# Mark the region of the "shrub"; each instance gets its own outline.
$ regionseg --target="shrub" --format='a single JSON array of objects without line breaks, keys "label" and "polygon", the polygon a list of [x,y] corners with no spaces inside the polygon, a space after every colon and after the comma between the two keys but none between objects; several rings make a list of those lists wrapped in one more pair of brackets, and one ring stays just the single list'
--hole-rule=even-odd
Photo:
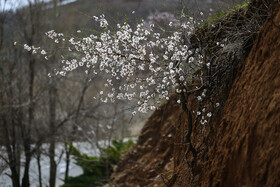
[{"label": "shrub", "polygon": [[113,166],[117,164],[124,154],[126,150],[130,149],[134,144],[134,143],[131,139],[126,142],[122,140],[113,140],[111,145],[106,148],[102,148],[102,153],[100,157],[92,157],[82,153],[76,148],[71,144],[71,154],[75,160],[77,165],[83,169],[83,174],[79,176],[75,177],[70,177],[66,180],[64,185],[61,187],[82,187],[101,186],[109,180],[106,178],[108,173],[110,175],[113,171]]}]

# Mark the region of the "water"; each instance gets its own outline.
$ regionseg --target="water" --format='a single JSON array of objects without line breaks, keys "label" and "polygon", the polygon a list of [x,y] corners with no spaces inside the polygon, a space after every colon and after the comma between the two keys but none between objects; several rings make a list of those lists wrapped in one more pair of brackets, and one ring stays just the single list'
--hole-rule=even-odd
[{"label": "water", "polygon": [[[56,187],[57,186],[61,185],[64,183],[63,181],[65,173],[66,162],[65,161],[66,159],[65,154],[63,154],[59,163],[58,164],[59,158],[61,154],[62,154],[64,149],[64,145],[61,143],[57,143],[56,146],[56,162],[58,163],[57,167]],[[74,145],[77,148],[83,153],[85,153],[89,155],[90,156],[99,156],[100,153],[98,149],[93,145],[87,142],[75,142]],[[50,167],[49,162],[49,158],[46,154],[42,154],[41,157],[41,164],[42,180],[43,186],[47,186],[49,183],[49,171]],[[38,171],[37,160],[33,157],[30,164],[30,185],[31,187],[35,187],[39,186]],[[1,187],[5,187],[12,186],[11,178],[6,175],[11,173],[9,168],[6,168],[2,173],[0,176],[0,185]],[[77,176],[82,174],[82,169],[74,163],[76,161],[72,159],[71,159],[69,171],[69,176]],[[48,144],[43,144],[43,146],[42,146],[44,150],[48,150]],[[22,154],[21,162],[24,163],[24,158]],[[25,170],[22,166],[21,171]],[[21,172],[21,177],[22,179],[23,172]],[[101,144],[104,142],[100,142]]]},{"label": "water", "polygon": [[[57,168],[56,185],[57,187],[65,183],[63,181],[65,173],[66,165],[65,159],[66,160],[65,154],[62,155],[60,162],[58,162],[60,156],[63,152],[64,148],[64,143],[56,143],[56,162],[58,163]],[[88,142],[74,142],[73,145],[82,153],[84,153],[90,156],[99,156],[100,152],[98,148],[94,145]],[[48,186],[49,182],[49,170],[50,168],[48,155],[42,153],[41,158],[41,164],[42,180],[43,186]],[[33,156],[30,165],[30,186],[35,187],[39,186],[38,171],[37,161]],[[8,187],[12,186],[12,182],[10,176],[6,175],[11,173],[8,166],[0,175],[0,187]],[[74,159],[71,159],[69,171],[69,175],[74,177],[83,174],[82,168],[76,165]],[[107,141],[102,140],[98,142],[100,147],[106,147]],[[48,150],[49,144],[46,143],[42,145],[43,150]],[[3,148],[0,148],[0,154],[4,155],[6,154]],[[24,157],[22,153],[21,163],[24,163]],[[125,143],[130,138],[124,138]],[[136,143],[136,137],[131,139]],[[21,172],[21,179],[23,175],[23,172]],[[21,171],[25,170],[22,166]],[[2,161],[0,158],[0,162]]]}]

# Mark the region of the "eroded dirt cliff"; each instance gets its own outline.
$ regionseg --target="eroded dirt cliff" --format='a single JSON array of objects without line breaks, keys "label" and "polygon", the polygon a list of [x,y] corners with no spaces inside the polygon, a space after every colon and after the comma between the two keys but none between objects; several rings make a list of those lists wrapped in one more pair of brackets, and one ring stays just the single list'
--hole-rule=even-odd
[{"label": "eroded dirt cliff", "polygon": [[[195,128],[192,137],[192,141],[197,150],[200,150],[195,158],[188,155],[187,159],[193,164],[188,165],[184,158],[187,147],[185,140],[185,135],[187,131],[187,117],[180,107],[176,102],[175,96],[152,115],[144,127],[138,142],[131,152],[127,155],[118,166],[113,176],[111,185],[120,186],[241,186],[280,186],[280,7],[279,3],[275,3],[268,17],[260,30],[252,48],[248,56],[237,73],[234,83],[226,96],[225,104],[215,112],[209,124],[202,131]],[[189,97],[189,104],[193,109],[197,108],[193,98]]]},{"label": "eroded dirt cliff", "polygon": [[215,143],[212,147],[209,154],[209,160],[205,168],[202,182],[203,186],[229,186],[233,185],[240,186],[280,186],[280,85],[280,7],[278,3],[261,29],[253,47],[240,74],[236,79],[226,103],[222,121],[217,127],[217,135],[215,139]]},{"label": "eroded dirt cliff", "polygon": [[175,134],[176,126],[174,123],[177,119],[179,115],[180,111],[179,106],[173,98],[170,101],[161,106],[159,110],[155,111],[143,128],[139,137],[137,144],[125,157],[119,164],[112,178],[115,185],[120,186],[151,186],[151,183],[162,183],[161,175],[165,173],[172,171],[173,165],[172,158],[173,160],[173,146],[174,148],[173,139]]}]

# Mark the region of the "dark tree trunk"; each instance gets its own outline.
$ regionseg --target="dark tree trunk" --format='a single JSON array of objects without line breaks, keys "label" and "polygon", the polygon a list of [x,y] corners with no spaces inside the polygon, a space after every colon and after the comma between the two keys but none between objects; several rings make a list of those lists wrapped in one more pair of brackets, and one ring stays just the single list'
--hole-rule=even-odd
[{"label": "dark tree trunk", "polygon": [[31,143],[29,140],[25,140],[24,145],[25,155],[26,159],[25,157],[25,162],[24,175],[22,181],[22,187],[28,187],[30,186],[29,177],[29,171],[31,158],[31,154],[30,143]]},{"label": "dark tree trunk", "polygon": [[[76,125],[78,122],[78,121],[80,110],[82,106],[84,100],[84,96],[89,86],[89,78],[87,78],[85,82],[84,86],[81,93],[80,99],[78,105],[78,106],[75,117],[75,124],[73,126],[71,135],[69,144],[70,143],[71,145],[73,141],[74,141],[76,132]],[[70,163],[71,157],[70,159],[71,146],[67,146],[67,144],[65,145],[66,157],[66,166],[65,179],[66,181],[69,175],[69,169]]]},{"label": "dark tree trunk", "polygon": [[39,149],[37,152],[37,159],[38,173],[39,187],[42,187],[42,176],[41,169],[41,165],[40,160],[41,162],[41,153]]},{"label": "dark tree trunk", "polygon": [[50,167],[50,175],[49,186],[51,187],[55,187],[56,177],[56,173],[57,165],[55,161],[55,142],[56,142],[55,138],[56,126],[55,128],[56,114],[56,104],[57,90],[54,82],[52,82],[50,86],[49,95],[49,111],[50,119],[49,123],[50,133],[50,145],[49,149]]},{"label": "dark tree trunk", "polygon": [[11,177],[13,185],[13,187],[20,187],[20,182],[19,173],[17,171],[17,166],[16,157],[11,147],[11,144],[9,134],[8,125],[5,117],[3,116],[1,116],[2,120],[2,122],[4,133],[3,135],[5,136],[5,146],[7,150],[8,158],[9,159],[8,162],[11,172]]},{"label": "dark tree trunk", "polygon": [[69,172],[70,162],[70,158],[71,146],[69,149],[69,145],[68,147],[67,143],[65,143],[65,147],[66,157],[66,164],[65,177],[64,179],[66,182],[69,176]]},{"label": "dark tree trunk", "polygon": [[[25,162],[24,175],[22,181],[22,187],[28,187],[30,186],[29,177],[29,171],[30,163],[32,155],[31,150],[31,132],[34,116],[34,105],[33,101],[34,95],[33,93],[34,89],[34,78],[35,72],[34,74],[35,68],[35,60],[30,51],[29,56],[30,59],[29,64],[29,100],[30,102],[28,110],[29,117],[27,126],[23,125],[22,126],[22,135],[24,143]],[[29,43],[31,44],[29,45],[33,44],[32,38]]]},{"label": "dark tree trunk", "polygon": [[51,187],[55,187],[56,177],[56,170],[57,166],[55,160],[55,143],[53,140],[50,144],[49,155],[50,153],[50,175],[49,186]]}]

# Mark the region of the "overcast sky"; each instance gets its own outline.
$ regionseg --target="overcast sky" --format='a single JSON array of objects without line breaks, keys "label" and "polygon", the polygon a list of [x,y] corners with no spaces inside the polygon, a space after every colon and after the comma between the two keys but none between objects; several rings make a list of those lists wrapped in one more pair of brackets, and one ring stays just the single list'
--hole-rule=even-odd
[{"label": "overcast sky", "polygon": [[[34,2],[35,0],[0,0],[0,7],[1,11],[6,10],[15,10],[16,8],[28,5],[28,3],[29,1]],[[64,0],[62,4],[65,4],[70,3],[75,1],[77,0]],[[38,1],[41,1],[48,2],[52,0],[36,0]]]}]

